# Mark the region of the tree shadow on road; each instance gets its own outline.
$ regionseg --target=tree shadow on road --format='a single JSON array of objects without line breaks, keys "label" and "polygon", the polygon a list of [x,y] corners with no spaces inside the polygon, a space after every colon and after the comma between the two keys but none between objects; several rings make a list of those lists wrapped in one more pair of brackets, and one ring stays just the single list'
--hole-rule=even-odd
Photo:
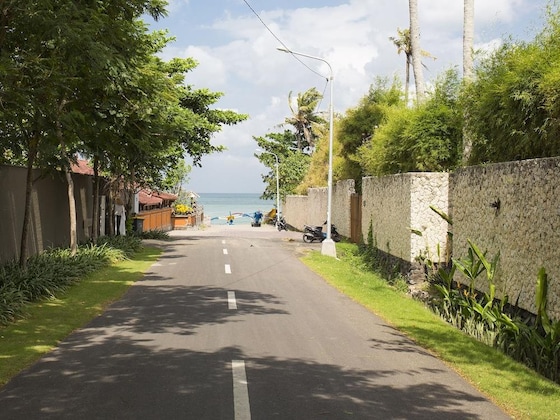
[{"label": "tree shadow on road", "polygon": [[145,342],[116,336],[98,337],[91,329],[73,337],[23,375],[15,378],[0,394],[0,411],[9,419],[38,418],[111,418],[134,419],[145,418],[234,419],[231,360],[245,360],[252,419],[399,419],[408,418],[443,419],[506,418],[489,405],[485,416],[477,415],[473,408],[480,404],[488,404],[483,399],[465,392],[449,389],[446,385],[433,380],[422,383],[391,385],[386,379],[399,372],[357,369],[300,359],[252,358],[237,347],[226,347],[210,352],[154,348]]}]

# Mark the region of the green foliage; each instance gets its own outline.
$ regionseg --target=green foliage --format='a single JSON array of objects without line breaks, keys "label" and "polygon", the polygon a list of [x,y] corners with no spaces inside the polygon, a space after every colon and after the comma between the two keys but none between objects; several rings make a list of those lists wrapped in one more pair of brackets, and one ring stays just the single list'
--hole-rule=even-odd
[{"label": "green foliage", "polygon": [[321,93],[316,88],[312,88],[304,92],[298,94],[295,103],[292,97],[292,91],[288,96],[288,103],[292,116],[285,118],[285,124],[291,125],[295,131],[295,137],[297,141],[297,149],[301,152],[309,152],[313,150],[318,136],[317,132],[320,126],[325,125],[326,121],[316,112],[319,103],[323,97]]},{"label": "green foliage", "polygon": [[458,104],[459,85],[457,73],[449,70],[445,75],[438,80],[434,91],[430,97],[420,105],[414,108],[391,106],[385,108],[383,122],[375,132],[370,141],[359,147],[358,159],[365,175],[380,175],[419,171],[444,171],[452,169],[458,165],[462,138],[461,114]]},{"label": "green foliage", "polygon": [[170,237],[168,233],[164,231],[160,230],[151,230],[149,231],[145,231],[141,233],[134,235],[142,239],[149,239],[160,240],[169,241]]},{"label": "green foliage", "polygon": [[310,155],[303,153],[298,149],[298,142],[297,137],[291,130],[286,130],[281,133],[268,133],[263,137],[254,137],[259,149],[264,151],[255,155],[261,163],[270,168],[270,172],[261,176],[266,185],[262,198],[268,199],[276,197],[276,157],[272,154],[278,155],[279,171],[279,179],[280,197],[283,198],[290,194],[294,194],[298,185],[300,184],[308,169],[310,160]]},{"label": "green foliage", "polygon": [[104,245],[110,249],[115,249],[119,250],[123,252],[126,258],[129,258],[137,252],[141,250],[142,246],[141,239],[136,236],[132,235],[124,236],[120,235],[118,236],[103,236],[98,239],[97,245],[101,246]]},{"label": "green foliage", "polygon": [[[534,324],[508,314],[506,308],[508,304],[507,295],[501,300],[495,299],[496,289],[494,280],[499,258],[499,253],[491,260],[473,243],[469,241],[468,255],[461,259],[454,260],[451,269],[440,268],[433,285],[439,296],[432,304],[433,310],[448,322],[486,344],[494,346],[546,377],[556,382],[560,382],[560,321],[551,321],[546,314],[547,286],[547,276],[543,267],[539,272],[537,278],[536,296],[537,316]],[[481,293],[476,289],[477,279],[485,273],[488,292]],[[455,272],[463,274],[469,282],[465,288],[461,283],[454,284]]]},{"label": "green foliage", "polygon": [[[223,94],[185,85],[185,75],[198,65],[192,58],[174,59],[166,62],[157,57],[171,39],[164,31],[150,33],[142,18],[149,15],[156,19],[165,15],[166,0],[101,0],[93,2],[57,1],[55,7],[50,1],[21,2],[9,0],[3,3],[0,18],[0,68],[2,107],[0,111],[0,159],[50,170],[68,168],[72,159],[78,154],[90,157],[107,178],[135,186],[146,185],[157,188],[163,186],[164,174],[172,172],[187,153],[197,165],[203,155],[223,150],[222,146],[211,145],[211,137],[225,125],[231,125],[248,118],[243,114],[213,108]],[[21,264],[25,264],[30,213],[29,198],[33,178],[27,181],[21,249]]]},{"label": "green foliage", "polygon": [[188,183],[189,175],[192,169],[191,165],[187,165],[183,159],[180,159],[176,166],[169,168],[165,173],[165,178],[163,179],[162,186],[164,190],[179,196],[181,194],[183,185]]},{"label": "green foliage", "polygon": [[339,160],[338,165],[339,169],[336,179],[354,179],[359,183],[363,174],[362,169],[359,164],[358,151],[361,146],[369,141],[378,128],[385,121],[388,108],[404,106],[400,83],[395,78],[390,85],[388,78],[378,78],[370,88],[369,93],[362,98],[358,106],[346,112],[337,125],[336,140],[340,147],[337,153]]},{"label": "green foliage", "polygon": [[0,267],[0,325],[5,325],[21,316],[27,303],[44,299],[51,299],[59,296],[66,291],[68,287],[86,275],[107,265],[125,259],[139,250],[142,245],[139,238],[119,236],[117,237],[103,237],[97,245],[89,244],[79,247],[77,254],[73,256],[70,249],[53,249],[29,259],[25,269],[14,262],[10,262]]},{"label": "green foliage", "polygon": [[550,9],[547,27],[530,43],[510,42],[504,45],[489,58],[482,61],[476,73],[476,78],[466,89],[464,100],[467,118],[467,126],[473,134],[473,148],[470,163],[498,162],[541,157],[557,156],[560,152],[560,122],[558,118],[560,90],[560,42],[559,11]]}]

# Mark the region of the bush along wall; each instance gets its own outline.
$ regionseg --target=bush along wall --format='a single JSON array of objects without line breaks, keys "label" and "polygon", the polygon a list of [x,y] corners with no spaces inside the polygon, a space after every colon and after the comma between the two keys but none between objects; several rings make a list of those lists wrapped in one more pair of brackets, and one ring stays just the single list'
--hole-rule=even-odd
[{"label": "bush along wall", "polygon": [[[506,295],[501,299],[496,298],[495,276],[499,260],[499,252],[491,259],[469,240],[467,256],[460,259],[454,259],[450,269],[440,268],[431,280],[438,296],[431,301],[431,308],[448,322],[480,341],[499,349],[509,356],[557,383],[560,383],[560,320],[551,320],[547,314],[548,278],[545,269],[541,268],[536,276],[535,301],[537,312],[535,316],[511,303]],[[488,292],[478,291],[474,286],[482,279],[486,283]],[[456,273],[467,281],[463,282],[455,281]]]}]

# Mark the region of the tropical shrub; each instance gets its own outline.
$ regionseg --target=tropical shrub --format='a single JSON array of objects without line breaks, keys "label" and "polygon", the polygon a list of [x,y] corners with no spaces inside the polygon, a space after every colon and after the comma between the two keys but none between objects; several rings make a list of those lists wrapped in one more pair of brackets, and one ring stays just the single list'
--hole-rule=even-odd
[{"label": "tropical shrub", "polygon": [[473,146],[470,163],[500,162],[532,158],[556,156],[560,154],[560,121],[558,117],[560,92],[560,12],[551,10],[546,28],[531,42],[508,42],[486,59],[482,60],[476,72],[476,79],[468,85],[463,98],[467,119],[467,127],[473,138]]},{"label": "tropical shrub", "polygon": [[375,131],[370,141],[359,147],[357,156],[364,173],[368,175],[378,175],[422,171],[444,171],[453,169],[459,164],[462,139],[462,127],[461,110],[459,104],[459,85],[457,73],[453,71],[449,71],[437,81],[434,91],[428,100],[414,108],[391,106],[385,109],[383,122]]},{"label": "tropical shrub", "polygon": [[[454,260],[450,269],[440,268],[438,275],[433,277],[434,287],[439,297],[432,302],[432,309],[448,322],[482,342],[495,347],[546,377],[557,382],[560,382],[560,321],[550,320],[546,312],[548,281],[544,267],[539,271],[537,279],[536,296],[537,315],[534,320],[523,319],[516,314],[515,308],[509,305],[507,295],[501,300],[496,298],[496,287],[494,280],[499,258],[499,253],[491,260],[473,243],[469,241],[468,255],[461,259]],[[479,292],[475,286],[481,274],[486,276],[488,292]],[[455,281],[455,273],[460,273],[469,280],[467,286]]]},{"label": "tropical shrub", "polygon": [[23,314],[26,304],[43,299],[55,298],[63,293],[73,284],[88,274],[113,262],[125,259],[140,249],[141,243],[140,239],[129,236],[102,237],[98,244],[87,244],[79,247],[75,256],[69,249],[53,249],[32,257],[28,261],[26,268],[22,268],[14,261],[0,266],[0,325],[4,325],[15,320]]}]

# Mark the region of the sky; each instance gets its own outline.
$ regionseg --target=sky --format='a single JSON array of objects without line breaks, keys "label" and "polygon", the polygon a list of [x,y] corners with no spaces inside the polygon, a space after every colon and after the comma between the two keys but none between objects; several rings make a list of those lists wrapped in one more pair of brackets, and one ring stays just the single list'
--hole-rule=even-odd
[{"label": "sky", "polygon": [[[212,144],[226,146],[226,151],[202,157],[202,167],[193,167],[186,188],[197,193],[262,193],[265,188],[261,177],[270,170],[261,164],[255,156],[257,146],[253,137],[261,137],[271,132],[283,132],[281,125],[290,114],[287,97],[291,91],[294,96],[313,87],[325,94],[318,112],[327,112],[330,102],[329,67],[320,60],[296,57],[276,50],[282,47],[326,60],[333,69],[333,106],[335,113],[340,114],[358,105],[377,77],[399,77],[404,80],[405,61],[389,38],[409,25],[408,0],[169,0],[168,16],[156,22],[146,19],[152,29],[167,29],[175,39],[161,54],[164,59],[192,57],[200,64],[186,76],[186,83],[196,88],[205,88],[224,94],[214,107],[250,115],[247,120],[234,126],[227,126],[213,136]],[[462,50],[463,0],[419,0],[420,46],[436,59],[425,59],[424,77],[428,83],[449,68],[462,69]],[[475,0],[475,49],[491,50],[510,37],[516,40],[531,40],[544,27],[546,0]]]}]

